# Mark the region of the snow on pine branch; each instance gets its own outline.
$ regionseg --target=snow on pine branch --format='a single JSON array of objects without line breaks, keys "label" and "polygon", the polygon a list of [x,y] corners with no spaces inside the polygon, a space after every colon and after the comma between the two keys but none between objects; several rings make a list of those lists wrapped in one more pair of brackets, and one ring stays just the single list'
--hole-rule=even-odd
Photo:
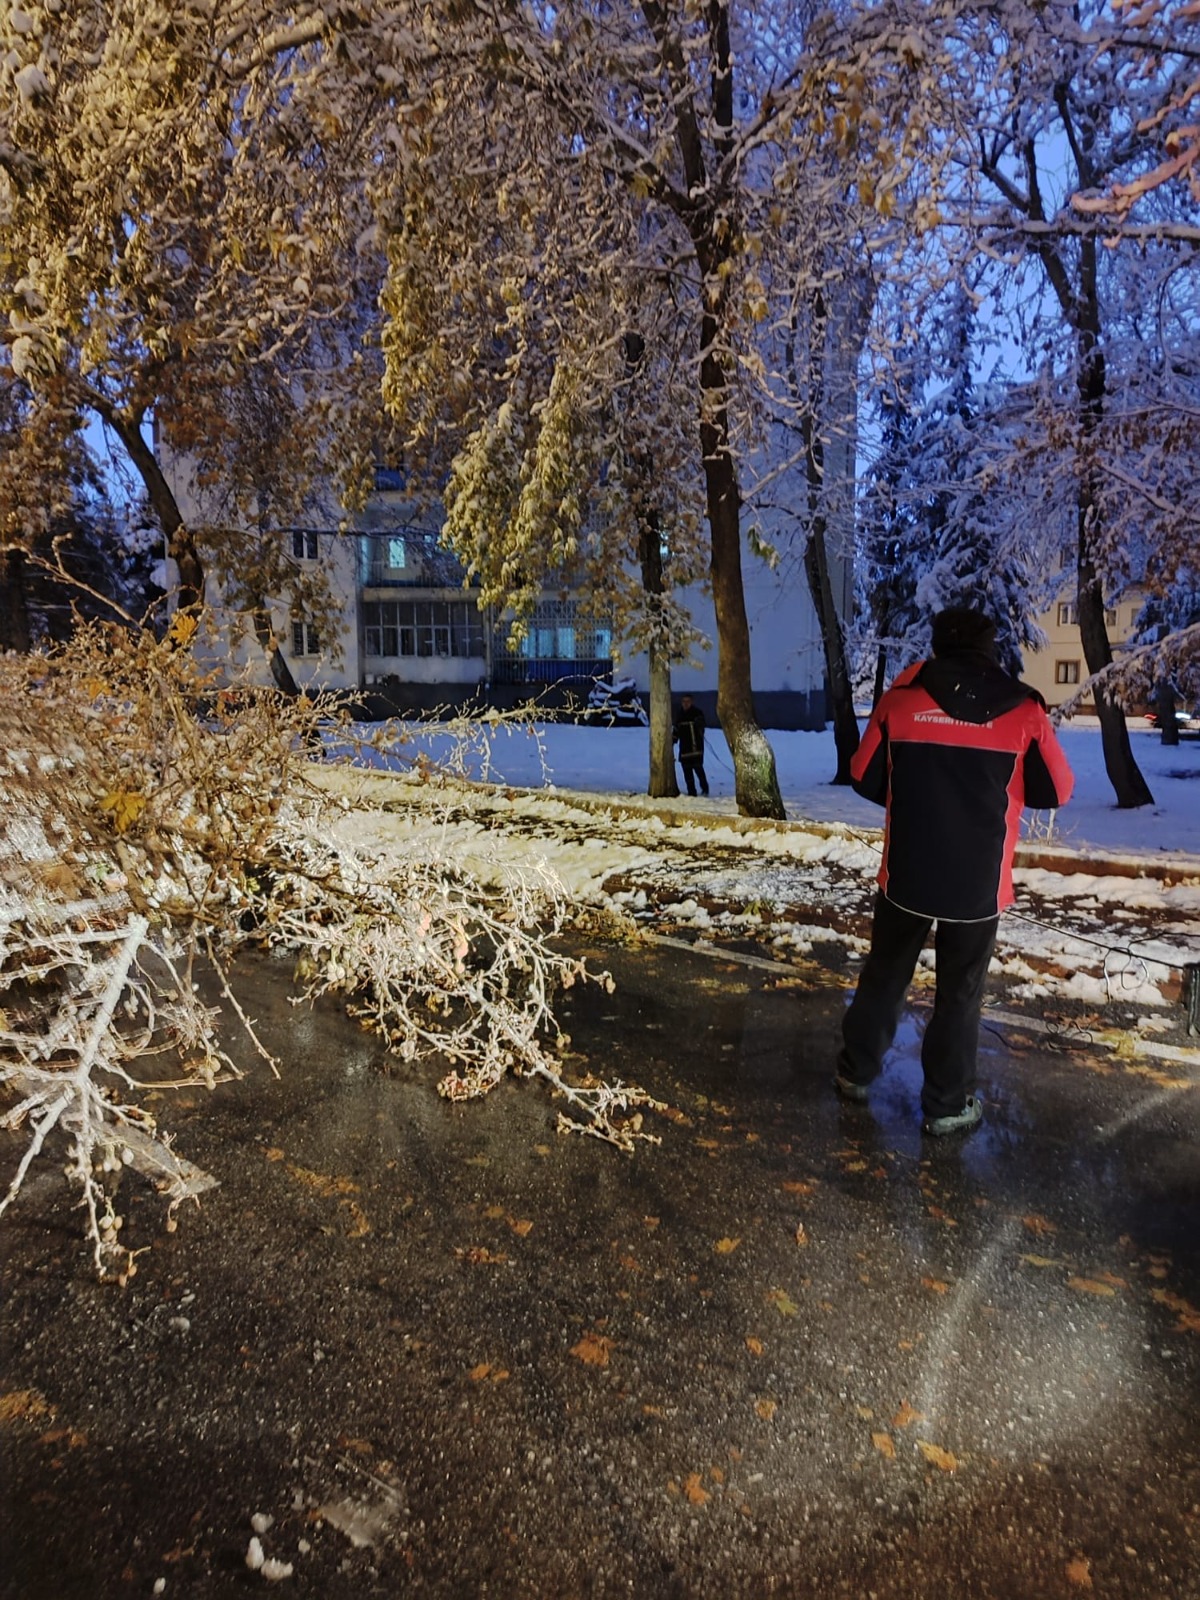
[{"label": "snow on pine branch", "polygon": [[[286,1047],[274,1060],[238,993],[237,956],[246,949],[277,948],[293,957],[297,1004],[335,995],[382,1036],[398,1061],[442,1063],[441,1093],[459,1099],[482,1095],[508,1072],[542,1077],[565,1101],[569,1115],[559,1120],[629,1149],[643,1134],[638,1107],[655,1104],[637,1088],[566,1082],[555,1055],[566,1043],[553,1009],[561,989],[596,976],[551,941],[568,926],[571,910],[561,885],[548,871],[453,859],[438,843],[446,831],[426,780],[403,844],[381,858],[353,840],[353,802],[318,785],[312,759],[337,712],[327,703],[252,692],[219,695],[192,655],[193,620],[180,615],[164,640],[131,628],[88,626],[55,652],[0,660],[0,1084],[7,1104],[0,1125],[26,1134],[0,1212],[14,1203],[34,1162],[67,1139],[67,1176],[79,1188],[96,1269],[124,1280],[137,1268],[114,1203],[113,1174],[130,1164],[153,1179],[173,1210],[215,1181],[176,1154],[147,1104],[148,1095],[242,1076],[233,1041],[286,1072]],[[453,785],[455,809],[471,802]]]}]

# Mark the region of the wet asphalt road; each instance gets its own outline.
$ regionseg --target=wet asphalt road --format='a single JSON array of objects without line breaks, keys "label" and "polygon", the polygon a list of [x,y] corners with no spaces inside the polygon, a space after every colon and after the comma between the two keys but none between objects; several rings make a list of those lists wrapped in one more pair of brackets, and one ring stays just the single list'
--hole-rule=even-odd
[{"label": "wet asphalt road", "polygon": [[[3,1231],[4,1341],[0,1393],[5,1498],[0,1593],[6,1597],[235,1596],[266,1588],[311,1596],[958,1596],[1190,1600],[1200,1581],[1200,1062],[1166,1065],[989,1030],[982,1064],[987,1123],[964,1140],[923,1141],[917,1115],[919,1011],[904,1027],[892,1065],[866,1109],[837,1103],[828,1080],[841,989],[793,987],[731,961],[655,948],[597,951],[619,988],[573,991],[567,1013],[580,1068],[639,1082],[669,1104],[660,1146],[627,1157],[589,1138],[556,1135],[550,1097],[536,1084],[507,1082],[484,1103],[453,1107],[433,1094],[436,1072],[389,1077],[377,1042],[335,1014],[288,1009],[265,964],[250,976],[253,1008],[286,1062],[281,1083],[262,1074],[163,1112],[181,1151],[222,1180],[166,1234],[161,1203],[132,1175],[120,1195],[130,1243],[152,1245],[125,1290],[93,1281],[66,1190],[49,1162]],[[292,1573],[274,1584],[244,1561],[253,1537]]]}]

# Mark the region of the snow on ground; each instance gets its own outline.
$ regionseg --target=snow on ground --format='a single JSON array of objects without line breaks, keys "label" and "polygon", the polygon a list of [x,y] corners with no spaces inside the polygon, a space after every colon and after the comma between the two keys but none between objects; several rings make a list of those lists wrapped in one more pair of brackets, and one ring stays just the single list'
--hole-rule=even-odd
[{"label": "snow on ground", "polygon": [[[359,816],[347,827],[355,842],[376,853],[421,848],[480,873],[544,862],[573,901],[611,906],[651,927],[717,939],[753,937],[786,959],[804,958],[815,943],[842,943],[853,960],[862,955],[879,849],[881,810],[828,779],[834,769],[833,733],[769,732],[789,822],[748,824],[737,817],[729,753],[720,734],[709,735],[710,798],[647,799],[648,737],[645,729],[474,723],[468,739],[432,724],[405,724],[394,752],[362,751],[354,764],[408,775],[447,762],[464,778],[496,784],[494,791],[473,791],[469,813],[444,786],[411,779],[396,786],[406,803]],[[1030,854],[1016,872],[1018,904],[1002,923],[994,970],[1006,974],[1012,995],[1036,1005],[1052,994],[1098,1005],[1116,999],[1136,1008],[1162,1008],[1177,1000],[1183,965],[1200,960],[1200,740],[1165,748],[1154,730],[1134,722],[1130,729],[1136,759],[1156,798],[1152,807],[1118,811],[1106,775],[1097,725],[1068,725],[1059,735],[1076,775],[1076,797],[1058,814],[1027,815]]]},{"label": "snow on ground", "polygon": [[[1113,854],[1152,852],[1200,856],[1200,739],[1184,739],[1178,747],[1163,746],[1159,734],[1138,719],[1131,719],[1130,731],[1135,757],[1153,792],[1155,806],[1119,811],[1105,772],[1098,724],[1083,719],[1060,730],[1060,738],[1076,776],[1076,797],[1053,821],[1053,838],[1062,845]],[[465,758],[465,776],[520,786],[608,795],[626,800],[644,794],[648,775],[648,734],[644,728],[599,728],[570,724],[501,724],[488,742]],[[876,828],[881,810],[844,787],[829,783],[835,766],[833,733],[768,730],[788,818]],[[681,798],[678,805],[707,813],[736,815],[732,766],[722,735],[709,731],[707,769],[712,791],[710,800]],[[452,736],[435,727],[410,724],[405,729],[414,742],[402,754],[410,762],[420,750],[439,761],[453,745]],[[1042,814],[1034,824],[1043,835],[1048,819]]]}]

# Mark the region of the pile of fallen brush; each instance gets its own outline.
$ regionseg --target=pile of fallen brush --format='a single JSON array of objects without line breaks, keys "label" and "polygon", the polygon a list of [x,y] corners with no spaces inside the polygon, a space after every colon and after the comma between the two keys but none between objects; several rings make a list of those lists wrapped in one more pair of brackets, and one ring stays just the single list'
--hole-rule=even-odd
[{"label": "pile of fallen brush", "polygon": [[[627,1147],[641,1134],[639,1117],[622,1116],[647,1097],[618,1085],[571,1086],[563,1080],[554,1055],[564,1042],[552,1011],[557,992],[588,974],[551,944],[569,916],[561,886],[546,872],[501,866],[486,876],[445,857],[426,804],[404,840],[383,859],[355,844],[354,805],[310,780],[336,714],[327,702],[262,693],[219,693],[193,655],[194,622],[179,616],[163,639],[138,629],[93,625],[50,653],[0,659],[0,1086],[8,1100],[0,1125],[29,1132],[0,1212],[13,1202],[33,1161],[65,1134],[68,1175],[81,1187],[96,1266],[107,1275],[129,1276],[134,1260],[113,1202],[112,1172],[131,1163],[157,1181],[172,1208],[213,1181],[175,1154],[145,1104],[146,1091],[218,1082],[242,1072],[217,1033],[223,1009],[233,1012],[250,1047],[277,1071],[238,995],[235,957],[248,943],[293,954],[297,1000],[339,993],[405,1062],[435,1056],[447,1069],[438,1087],[456,1099],[484,1093],[510,1071],[545,1076],[570,1104],[564,1122]],[[220,1003],[202,1002],[197,978],[204,967]]]}]

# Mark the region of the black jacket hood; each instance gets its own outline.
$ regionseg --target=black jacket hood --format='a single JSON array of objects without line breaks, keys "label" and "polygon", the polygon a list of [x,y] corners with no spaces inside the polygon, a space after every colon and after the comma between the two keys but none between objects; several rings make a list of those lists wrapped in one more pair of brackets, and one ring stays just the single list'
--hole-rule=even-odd
[{"label": "black jacket hood", "polygon": [[933,657],[923,664],[914,681],[929,694],[942,710],[957,720],[984,725],[1028,699],[1041,699],[1036,690],[1007,673],[991,657],[980,652],[966,651]]}]

